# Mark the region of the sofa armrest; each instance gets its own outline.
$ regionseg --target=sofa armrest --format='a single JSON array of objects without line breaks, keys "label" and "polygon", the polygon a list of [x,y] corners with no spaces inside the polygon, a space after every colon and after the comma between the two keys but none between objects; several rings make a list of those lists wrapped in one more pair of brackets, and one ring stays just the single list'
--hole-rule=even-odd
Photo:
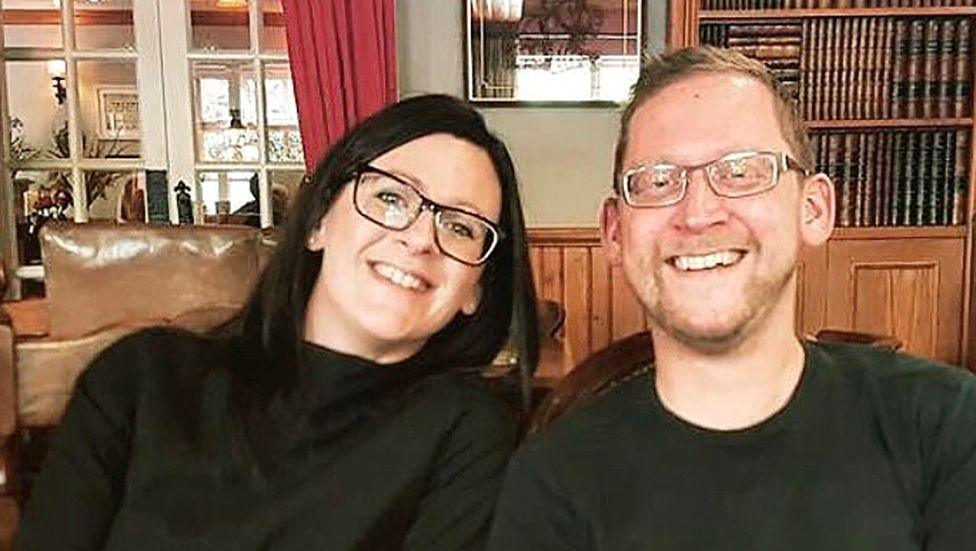
[{"label": "sofa armrest", "polygon": [[15,470],[14,466],[15,456],[13,447],[14,435],[16,431],[16,419],[17,411],[16,388],[14,370],[14,335],[11,318],[0,308],[0,500],[12,494]]}]

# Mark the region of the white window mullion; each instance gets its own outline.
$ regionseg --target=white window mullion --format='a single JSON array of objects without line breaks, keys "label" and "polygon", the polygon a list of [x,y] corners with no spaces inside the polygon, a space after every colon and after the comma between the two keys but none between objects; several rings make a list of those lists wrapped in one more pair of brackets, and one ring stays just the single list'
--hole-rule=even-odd
[{"label": "white window mullion", "polygon": [[[19,279],[11,277],[19,266],[19,259],[17,254],[16,225],[14,211],[14,188],[12,178],[10,151],[10,135],[8,126],[9,116],[9,109],[6,101],[0,101],[0,147],[2,147],[3,167],[3,174],[0,174],[0,182],[4,183],[0,189],[0,234],[0,251],[4,265],[9,267],[7,274],[8,287],[7,292],[8,297],[19,297],[20,290]],[[0,98],[7,99],[6,86],[5,61],[3,24],[0,24]],[[0,10],[2,10],[2,0],[0,0]]]},{"label": "white window mullion", "polygon": [[178,217],[175,188],[179,181],[183,181],[192,189],[196,189],[195,160],[195,133],[193,123],[193,96],[190,85],[192,81],[189,56],[190,21],[187,3],[181,0],[157,0],[160,29],[166,30],[161,35],[162,78],[165,83],[166,148],[169,156],[169,209],[171,223],[178,223]]},{"label": "white window mullion", "polygon": [[259,181],[259,190],[258,197],[261,228],[273,226],[273,216],[269,176],[266,167],[268,162],[267,151],[267,139],[265,99],[266,98],[265,87],[264,67],[261,58],[263,47],[263,1],[249,2],[250,29],[250,40],[256,86],[256,113],[259,159],[262,169],[258,171]]},{"label": "white window mullion", "polygon": [[71,170],[74,222],[86,222],[90,219],[87,207],[87,195],[81,172],[77,165],[79,158],[83,156],[83,145],[78,120],[79,115],[78,78],[75,56],[75,30],[74,7],[73,1],[67,0],[62,2],[62,37],[66,62],[66,84],[67,92],[66,105],[69,145],[69,157],[72,163]]}]

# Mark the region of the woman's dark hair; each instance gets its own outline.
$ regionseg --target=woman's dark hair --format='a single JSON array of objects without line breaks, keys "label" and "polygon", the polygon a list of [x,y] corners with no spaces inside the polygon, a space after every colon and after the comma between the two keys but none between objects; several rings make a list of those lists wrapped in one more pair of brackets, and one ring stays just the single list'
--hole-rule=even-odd
[{"label": "woman's dark hair", "polygon": [[505,145],[488,130],[480,114],[464,102],[446,95],[425,95],[398,101],[356,125],[330,149],[309,179],[300,188],[278,236],[275,255],[263,273],[243,313],[241,335],[248,359],[238,364],[237,383],[246,382],[252,400],[265,404],[273,395],[294,389],[308,301],[320,271],[323,253],[310,251],[305,245],[344,187],[350,184],[358,168],[389,151],[414,140],[431,134],[449,134],[479,147],[489,155],[501,186],[502,209],[498,224],[504,235],[484,266],[481,282],[483,291],[478,310],[472,316],[458,315],[430,339],[414,358],[429,368],[429,372],[488,365],[508,339],[510,333],[519,358],[523,394],[538,357],[535,304],[524,223],[513,164]]}]

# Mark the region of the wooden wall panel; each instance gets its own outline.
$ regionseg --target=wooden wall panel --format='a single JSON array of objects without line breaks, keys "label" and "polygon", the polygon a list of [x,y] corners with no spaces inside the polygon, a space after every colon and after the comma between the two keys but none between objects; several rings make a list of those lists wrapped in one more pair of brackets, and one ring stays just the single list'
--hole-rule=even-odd
[{"label": "wooden wall panel", "polygon": [[591,316],[589,321],[590,329],[590,344],[589,348],[590,352],[605,348],[611,341],[611,315],[610,278],[610,270],[602,246],[589,247],[590,256],[591,282]]},{"label": "wooden wall panel", "polygon": [[906,350],[928,357],[936,357],[937,311],[935,300],[938,294],[938,266],[934,263],[913,264],[858,264],[853,267],[852,279],[853,301],[854,307],[851,313],[851,325],[868,332],[897,335],[902,339]]},{"label": "wooden wall panel", "polygon": [[831,242],[829,250],[829,272],[830,292],[827,297],[827,323],[828,327],[894,335],[902,341],[907,352],[956,364],[960,363],[962,318],[964,239],[921,239],[873,240],[867,239]]},{"label": "wooden wall panel", "polygon": [[[801,251],[797,273],[797,329],[802,334],[813,334],[825,327],[894,335],[903,341],[908,352],[953,363],[960,362],[963,294],[962,288],[964,239],[957,237],[915,238],[908,236],[876,239],[842,235],[825,246]],[[540,298],[554,300],[562,304],[567,314],[560,344],[571,365],[615,340],[647,328],[646,316],[619,270],[608,267],[596,229],[535,229],[529,231],[534,275]]]},{"label": "wooden wall panel", "polygon": [[564,326],[563,335],[567,352],[574,361],[578,361],[586,357],[590,350],[590,320],[592,316],[590,303],[593,289],[591,284],[592,274],[590,266],[590,250],[586,247],[574,246],[565,248],[563,253],[564,287],[564,305],[567,318],[574,322]]}]

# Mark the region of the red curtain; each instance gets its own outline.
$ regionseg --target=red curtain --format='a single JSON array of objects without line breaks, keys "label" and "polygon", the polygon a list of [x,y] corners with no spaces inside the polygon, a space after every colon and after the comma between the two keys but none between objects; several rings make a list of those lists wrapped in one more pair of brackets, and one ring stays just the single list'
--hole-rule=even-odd
[{"label": "red curtain", "polygon": [[397,81],[395,37],[395,0],[282,0],[289,53],[307,169],[311,172],[331,144],[338,140],[348,129],[364,118],[397,99]]}]

